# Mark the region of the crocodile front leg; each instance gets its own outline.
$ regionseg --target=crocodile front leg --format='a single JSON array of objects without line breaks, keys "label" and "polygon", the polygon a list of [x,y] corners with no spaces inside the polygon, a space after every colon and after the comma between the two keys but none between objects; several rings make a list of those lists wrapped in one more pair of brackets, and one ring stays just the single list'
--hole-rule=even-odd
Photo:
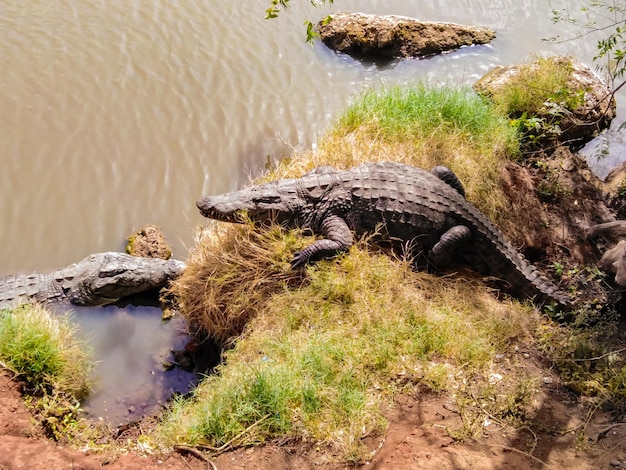
[{"label": "crocodile front leg", "polygon": [[462,225],[458,225],[452,227],[443,234],[438,242],[433,247],[430,251],[428,257],[429,261],[435,265],[435,267],[442,268],[450,264],[458,246],[468,241],[471,237],[471,232],[468,227]]},{"label": "crocodile front leg", "polygon": [[299,268],[307,264],[326,258],[331,258],[340,252],[348,250],[354,242],[353,234],[344,219],[338,216],[333,215],[325,218],[322,223],[321,232],[325,238],[305,247],[302,251],[295,253],[291,263],[293,269]]}]

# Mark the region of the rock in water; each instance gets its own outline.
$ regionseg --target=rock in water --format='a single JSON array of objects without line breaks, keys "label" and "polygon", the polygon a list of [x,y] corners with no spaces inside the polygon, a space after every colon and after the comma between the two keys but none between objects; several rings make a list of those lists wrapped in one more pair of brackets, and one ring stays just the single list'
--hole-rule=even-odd
[{"label": "rock in water", "polygon": [[453,23],[426,22],[407,17],[390,15],[386,16],[369,15],[361,13],[338,13],[318,23],[318,31],[322,40],[329,48],[358,57],[391,59],[400,58],[423,57],[457,49],[463,46],[488,43],[495,38],[495,33],[490,29],[483,27],[466,26]]},{"label": "rock in water", "polygon": [[132,256],[138,256],[148,258],[158,258],[166,260],[172,256],[172,250],[159,227],[153,225],[149,225],[128,237],[128,243],[125,251]]}]

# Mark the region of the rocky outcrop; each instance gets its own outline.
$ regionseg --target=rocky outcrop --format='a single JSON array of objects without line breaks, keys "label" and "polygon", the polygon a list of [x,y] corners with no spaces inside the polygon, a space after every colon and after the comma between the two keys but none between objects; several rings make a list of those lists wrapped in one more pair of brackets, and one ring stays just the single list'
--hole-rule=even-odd
[{"label": "rocky outcrop", "polygon": [[[539,107],[506,107],[512,119],[516,119],[536,144],[535,148],[555,147],[559,145],[567,145],[576,149],[581,147],[601,131],[608,128],[616,115],[616,104],[610,89],[604,81],[591,69],[574,58],[557,56],[546,58],[541,58],[529,64],[496,67],[480,79],[474,86],[477,93],[489,97],[498,104],[502,104],[508,89],[519,88],[521,97],[525,93],[541,98]],[[554,75],[566,73],[565,85],[554,79]]]},{"label": "rocky outcrop", "polygon": [[465,46],[488,43],[496,37],[492,30],[482,27],[465,26],[453,23],[425,22],[403,16],[380,16],[357,13],[338,13],[318,23],[318,31],[322,40],[329,48],[361,58],[399,58],[422,57],[453,50]]},{"label": "rocky outcrop", "polygon": [[525,254],[532,259],[545,255],[552,262],[574,265],[596,265],[601,253],[594,244],[587,238],[592,226],[616,220],[614,214],[606,205],[603,184],[591,171],[584,159],[573,153],[566,147],[559,147],[553,153],[540,155],[532,162],[507,162],[501,172],[501,185],[510,202],[510,220],[517,221],[511,235],[517,245],[524,247]]}]

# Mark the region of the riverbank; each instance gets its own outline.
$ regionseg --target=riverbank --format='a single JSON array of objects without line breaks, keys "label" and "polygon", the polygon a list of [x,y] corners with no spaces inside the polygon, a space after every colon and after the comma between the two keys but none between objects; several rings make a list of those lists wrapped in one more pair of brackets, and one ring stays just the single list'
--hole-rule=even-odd
[{"label": "riverbank", "polygon": [[[367,436],[384,436],[388,423],[384,412],[399,395],[419,389],[446,395],[461,418],[461,427],[446,430],[457,442],[476,439],[485,433],[484,423],[496,420],[514,428],[524,428],[544,377],[533,375],[513,360],[504,371],[497,358],[511,356],[511,352],[526,346],[560,366],[569,383],[595,403],[621,403],[621,365],[596,364],[588,352],[602,350],[614,341],[618,351],[621,339],[609,336],[615,329],[615,317],[594,308],[601,298],[603,274],[574,255],[577,236],[569,239],[570,254],[540,247],[527,255],[585,307],[575,314],[574,328],[543,321],[538,312],[522,304],[495,298],[490,286],[464,270],[444,278],[411,272],[407,259],[382,254],[366,239],[339,258],[310,267],[304,275],[291,272],[289,264],[292,254],[311,242],[297,233],[274,228],[260,232],[251,226],[220,226],[202,231],[187,272],[173,285],[182,313],[218,341],[235,346],[225,351],[224,364],[217,373],[198,387],[194,399],[175,402],[162,426],[163,438],[208,449],[254,445],[283,438],[313,442],[331,459],[365,463],[372,452]],[[542,213],[513,205],[501,185],[502,168],[512,165],[532,169],[550,165],[552,154],[540,153],[527,160],[521,153],[521,133],[497,110],[471,92],[443,87],[435,89],[420,85],[369,92],[343,113],[333,129],[319,143],[317,149],[279,165],[266,179],[296,177],[316,166],[351,167],[367,161],[392,160],[429,168],[441,163],[450,167],[466,186],[468,198],[500,228],[518,247],[528,227],[542,225]],[[552,191],[549,198],[537,200],[539,192],[532,185],[519,195],[561,218],[580,201],[599,197],[593,184],[582,192]],[[535,176],[540,183],[555,177],[557,170]],[[572,360],[581,344],[587,349],[580,363]],[[587,387],[591,376],[600,386],[594,391]],[[594,374],[586,370],[585,359],[594,362]]]},{"label": "riverbank", "polygon": [[[481,438],[458,443],[448,435],[446,429],[460,427],[460,419],[446,395],[427,393],[399,396],[387,413],[388,426],[384,436],[368,437],[372,450],[371,468],[401,470],[409,470],[418,467],[428,470],[455,470],[461,468],[505,469],[510,468],[565,468],[577,470],[600,468],[624,468],[623,444],[626,440],[626,429],[615,422],[609,412],[597,411],[590,419],[586,402],[570,392],[552,371],[535,369],[536,374],[546,377],[536,397],[533,415],[528,416],[527,427],[517,430],[490,420]],[[18,382],[0,371],[0,468],[9,469],[29,468],[66,469],[70,467],[88,470],[102,468],[131,470],[156,469],[178,470],[187,469],[207,469],[206,456],[199,457],[183,450],[153,455],[148,447],[139,445],[153,430],[145,423],[141,428],[122,433],[119,437],[120,445],[118,451],[109,453],[49,441],[33,420],[33,415],[25,406]],[[334,470],[354,467],[338,464],[319,465],[327,456],[314,444],[297,441],[269,442],[262,446],[234,449],[213,458],[215,468],[277,470],[325,468]],[[516,352],[531,364],[536,361],[531,350],[520,349]],[[114,438],[111,433],[101,432],[101,439]]]},{"label": "riverbank", "polygon": [[[201,232],[187,269],[172,289],[183,315],[224,347],[223,364],[197,387],[193,396],[174,400],[156,427],[137,436],[132,447],[155,452],[177,452],[193,459],[214,459],[218,466],[256,465],[260,468],[327,465],[330,469],[376,461],[380,468],[409,468],[417,459],[424,468],[469,467],[479,458],[486,459],[484,468],[543,462],[552,467],[587,468],[596,463],[622,459],[621,440],[607,453],[600,447],[614,436],[623,437],[620,426],[610,427],[623,408],[624,372],[620,349],[624,342],[618,317],[606,311],[584,311],[573,325],[559,325],[525,303],[497,296],[488,281],[466,270],[441,276],[414,272],[408,260],[363,239],[344,256],[309,267],[304,273],[291,271],[289,264],[292,255],[309,241],[301,233],[274,227],[263,230],[247,225],[210,227]],[[443,163],[452,168],[464,183],[469,199],[511,238],[526,225],[524,218],[511,219],[507,197],[500,185],[500,167],[504,162],[520,161],[518,135],[505,117],[470,90],[418,86],[372,91],[350,106],[315,150],[281,163],[266,178],[297,176],[318,165],[349,167],[365,161],[385,160],[400,161],[427,168]],[[582,280],[590,286],[602,281],[602,274],[580,265],[577,270],[564,258],[559,269],[545,253],[534,257],[554,280],[580,289]],[[612,417],[600,410],[610,407],[617,412]]]}]

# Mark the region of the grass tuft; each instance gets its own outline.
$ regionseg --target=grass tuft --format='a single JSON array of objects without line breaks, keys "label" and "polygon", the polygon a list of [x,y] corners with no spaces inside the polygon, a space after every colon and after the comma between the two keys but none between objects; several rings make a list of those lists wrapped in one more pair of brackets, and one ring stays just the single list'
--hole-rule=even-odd
[{"label": "grass tuft", "polygon": [[76,398],[83,398],[89,390],[89,382],[87,378],[92,367],[84,344],[74,338],[75,328],[66,317],[53,316],[42,307],[37,305],[25,305],[12,310],[0,310],[0,359],[5,367],[9,369],[19,377],[33,393],[43,394],[54,391],[66,394]]},{"label": "grass tuft", "polygon": [[[622,322],[614,314],[613,318],[605,315],[603,321],[588,325],[580,321],[572,326],[567,326],[546,322],[539,325],[536,332],[539,348],[553,363],[563,383],[581,395],[586,403],[594,409],[603,408],[614,410],[619,417],[626,413],[626,360]],[[591,318],[597,318],[597,314],[591,313]]]},{"label": "grass tuft", "polygon": [[181,311],[189,321],[219,343],[224,344],[242,333],[249,320],[263,310],[266,300],[273,294],[291,286],[296,286],[304,281],[300,272],[292,270],[289,263],[294,252],[306,245],[307,240],[296,231],[285,233],[278,227],[262,230],[249,223],[242,226],[212,224],[198,232],[196,248],[192,250],[190,262],[182,276],[172,283],[171,290]]},{"label": "grass tuft", "polygon": [[75,338],[75,327],[70,322],[69,318],[52,315],[39,305],[24,305],[12,310],[0,310],[0,365],[9,370],[23,383],[26,394],[26,402],[33,410],[47,435],[56,440],[64,436],[83,435],[86,427],[79,422],[79,401],[88,394],[90,387],[89,377],[92,366],[86,345]]}]

